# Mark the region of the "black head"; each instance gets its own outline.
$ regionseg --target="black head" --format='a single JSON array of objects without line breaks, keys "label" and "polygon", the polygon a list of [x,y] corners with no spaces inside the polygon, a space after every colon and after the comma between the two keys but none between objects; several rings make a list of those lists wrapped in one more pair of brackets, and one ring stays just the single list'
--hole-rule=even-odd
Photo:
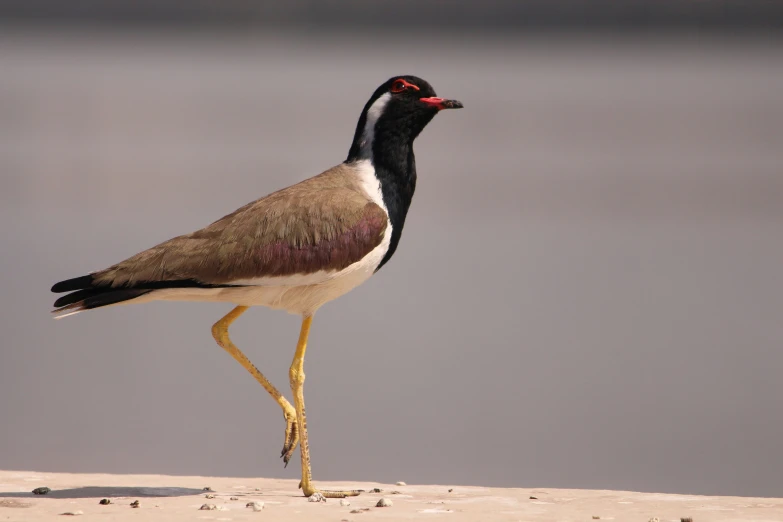
[{"label": "black head", "polygon": [[445,109],[455,109],[464,107],[459,101],[438,98],[432,86],[423,79],[412,76],[394,76],[377,88],[366,104],[359,119],[351,148],[349,152],[348,161],[363,159],[373,159],[376,155],[373,150],[380,146],[384,148],[393,147],[410,147],[413,141],[439,111]]}]

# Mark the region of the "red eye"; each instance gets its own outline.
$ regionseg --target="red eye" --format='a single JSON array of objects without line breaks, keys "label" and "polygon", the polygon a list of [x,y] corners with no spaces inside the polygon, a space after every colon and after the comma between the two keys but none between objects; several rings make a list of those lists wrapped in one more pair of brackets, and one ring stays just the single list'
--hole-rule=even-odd
[{"label": "red eye", "polygon": [[392,93],[400,93],[404,91],[409,88],[419,91],[419,87],[411,83],[410,83],[403,79],[396,79],[392,85],[391,90]]},{"label": "red eye", "polygon": [[399,93],[405,90],[407,86],[406,86],[405,82],[401,80],[398,80],[393,83],[391,90],[391,92],[395,93]]}]

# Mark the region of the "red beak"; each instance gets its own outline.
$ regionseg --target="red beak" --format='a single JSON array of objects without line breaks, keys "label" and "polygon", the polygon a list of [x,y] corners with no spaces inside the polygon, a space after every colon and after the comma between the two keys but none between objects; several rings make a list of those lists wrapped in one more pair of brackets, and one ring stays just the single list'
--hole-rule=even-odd
[{"label": "red beak", "polygon": [[448,109],[454,109],[463,108],[463,104],[456,100],[451,100],[435,97],[430,97],[428,98],[420,98],[419,101],[431,106],[435,107],[439,110]]}]

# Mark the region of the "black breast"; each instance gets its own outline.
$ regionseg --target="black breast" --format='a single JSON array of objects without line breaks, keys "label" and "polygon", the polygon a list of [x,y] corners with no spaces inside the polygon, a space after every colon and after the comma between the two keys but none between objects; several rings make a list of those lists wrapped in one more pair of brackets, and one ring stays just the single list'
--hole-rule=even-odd
[{"label": "black breast", "polygon": [[380,181],[383,200],[387,210],[392,227],[392,234],[389,247],[383,259],[376,269],[378,270],[391,259],[399,243],[407,214],[410,206],[415,189],[417,177],[416,173],[415,160],[412,147],[407,147],[406,154],[401,158],[396,154],[388,154],[388,150],[384,151],[374,150],[373,162],[376,176]]}]

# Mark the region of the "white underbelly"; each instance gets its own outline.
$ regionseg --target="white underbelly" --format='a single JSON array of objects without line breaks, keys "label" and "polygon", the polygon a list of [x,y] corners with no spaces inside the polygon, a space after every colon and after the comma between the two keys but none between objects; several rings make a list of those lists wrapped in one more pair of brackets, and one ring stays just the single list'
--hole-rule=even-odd
[{"label": "white underbelly", "polygon": [[139,298],[135,302],[159,300],[175,301],[227,302],[245,306],[263,306],[275,309],[281,309],[293,314],[306,315],[314,313],[322,305],[343,295],[368,279],[373,273],[357,272],[346,275],[336,276],[322,283],[302,286],[249,286],[218,288],[180,288],[156,290]]}]

